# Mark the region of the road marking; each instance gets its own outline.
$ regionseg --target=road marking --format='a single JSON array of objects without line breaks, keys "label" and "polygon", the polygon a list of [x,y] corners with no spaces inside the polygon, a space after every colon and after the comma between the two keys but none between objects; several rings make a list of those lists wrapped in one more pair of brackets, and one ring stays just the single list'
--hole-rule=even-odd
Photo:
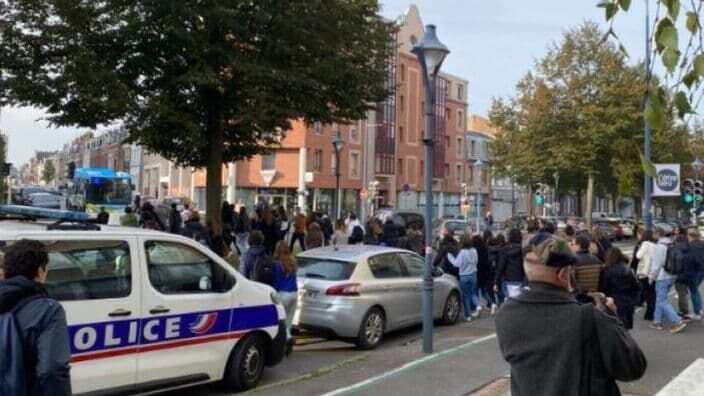
[{"label": "road marking", "polygon": [[701,358],[696,360],[677,376],[670,381],[667,385],[656,394],[656,396],[665,396],[676,395],[678,396],[701,395],[704,388],[702,382],[704,379],[704,359]]},{"label": "road marking", "polygon": [[362,389],[379,382],[383,381],[406,371],[411,370],[442,358],[455,354],[473,346],[496,338],[496,333],[491,334],[452,348],[417,359],[387,372],[349,386],[337,389],[322,395],[324,396],[338,396],[348,394]]}]

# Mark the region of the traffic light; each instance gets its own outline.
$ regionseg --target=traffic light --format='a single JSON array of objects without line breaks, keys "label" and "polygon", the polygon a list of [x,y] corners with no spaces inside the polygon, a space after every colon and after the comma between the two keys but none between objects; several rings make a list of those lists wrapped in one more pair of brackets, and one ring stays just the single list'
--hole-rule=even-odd
[{"label": "traffic light", "polygon": [[71,180],[74,178],[75,172],[76,167],[75,162],[69,162],[67,165],[66,174],[66,176],[65,174],[67,180]]},{"label": "traffic light", "polygon": [[694,202],[698,204],[702,202],[704,191],[704,185],[701,180],[698,180],[694,182],[694,191],[693,189],[694,195]]},{"label": "traffic light", "polygon": [[686,204],[691,204],[694,200],[694,180],[692,179],[686,179],[683,184],[683,199]]}]

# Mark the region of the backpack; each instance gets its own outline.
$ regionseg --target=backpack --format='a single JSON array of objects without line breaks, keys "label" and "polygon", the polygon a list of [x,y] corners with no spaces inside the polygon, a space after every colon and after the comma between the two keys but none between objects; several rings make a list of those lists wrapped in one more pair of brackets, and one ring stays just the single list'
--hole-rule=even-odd
[{"label": "backpack", "polygon": [[24,357],[25,348],[21,331],[16,319],[16,315],[27,303],[44,296],[38,295],[34,295],[19,301],[14,308],[9,311],[0,314],[0,348],[3,352],[3,359],[0,359],[0,394],[5,395],[26,395],[28,392],[26,372],[26,363]]},{"label": "backpack", "polygon": [[668,246],[666,260],[664,266],[664,270],[670,274],[675,275],[681,274],[684,270],[684,258],[681,250],[676,246],[672,244]]},{"label": "backpack", "polygon": [[275,282],[274,268],[274,264],[272,258],[266,254],[263,254],[255,259],[254,265],[252,271],[252,280],[262,283],[266,284],[273,287]]}]

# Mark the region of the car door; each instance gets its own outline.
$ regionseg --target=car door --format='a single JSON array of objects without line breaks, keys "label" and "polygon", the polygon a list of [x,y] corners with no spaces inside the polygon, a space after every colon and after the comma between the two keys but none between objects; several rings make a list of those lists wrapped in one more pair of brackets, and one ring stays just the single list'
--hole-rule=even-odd
[{"label": "car door", "polygon": [[415,283],[406,274],[400,257],[398,252],[390,252],[376,255],[368,258],[369,266],[374,279],[364,285],[376,295],[376,299],[383,307],[386,312],[387,329],[396,328],[401,327],[413,322],[414,310],[417,309],[413,299]]},{"label": "car door", "polygon": [[136,383],[138,339],[140,308],[140,278],[136,260],[136,238],[130,237],[95,236],[83,235],[79,236],[39,234],[41,235],[21,235],[18,239],[29,238],[44,242],[49,252],[46,285],[49,295],[60,301],[66,312],[71,353],[71,376],[73,392],[78,393],[97,391],[108,389],[128,389]]},{"label": "car door", "polygon": [[137,380],[140,385],[157,381],[177,381],[182,384],[220,378],[237,335],[230,333],[234,300],[232,291],[235,285],[235,278],[215,257],[208,249],[194,242],[177,239],[141,237],[140,242],[140,252],[146,265],[142,266],[144,285],[142,292],[142,305],[144,319],[141,324],[142,332]]}]

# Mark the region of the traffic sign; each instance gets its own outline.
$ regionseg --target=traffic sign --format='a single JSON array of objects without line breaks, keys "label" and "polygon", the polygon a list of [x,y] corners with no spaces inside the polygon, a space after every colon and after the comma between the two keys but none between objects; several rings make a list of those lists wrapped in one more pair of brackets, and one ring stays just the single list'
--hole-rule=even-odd
[{"label": "traffic sign", "polygon": [[366,189],[362,189],[359,194],[359,195],[361,199],[367,199],[368,195],[368,191]]}]

